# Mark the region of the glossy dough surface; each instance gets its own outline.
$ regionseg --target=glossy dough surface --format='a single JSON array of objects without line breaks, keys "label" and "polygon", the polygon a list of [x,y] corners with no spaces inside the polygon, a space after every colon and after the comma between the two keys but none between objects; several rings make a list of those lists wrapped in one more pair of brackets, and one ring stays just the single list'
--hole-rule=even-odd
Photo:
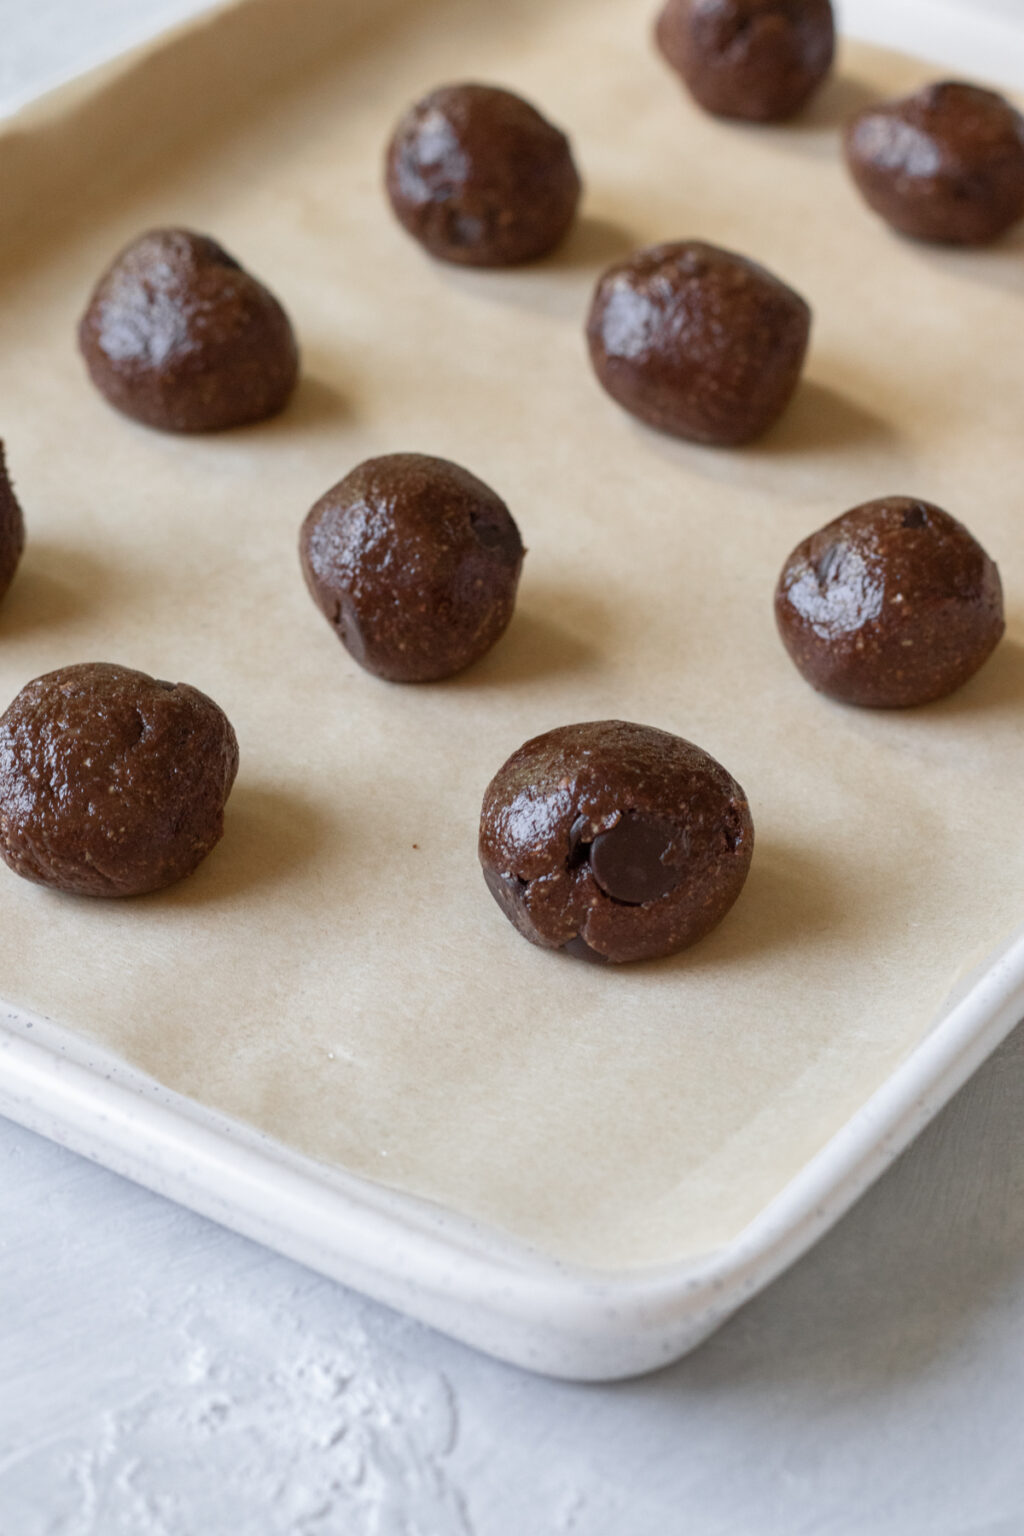
[{"label": "glossy dough surface", "polygon": [[288,317],[274,296],[211,238],[182,229],[161,229],[144,234],[119,254],[97,285],[79,327],[79,343],[92,381],[113,407],[151,427],[187,433],[217,431],[264,419],[280,412],[289,400],[298,375],[298,349]]},{"label": "glossy dough surface", "polygon": [[797,113],[830,72],[835,48],[835,26],[830,0],[667,0],[655,26],[658,46],[669,64],[678,72],[699,104],[714,115],[765,122],[785,120]]},{"label": "glossy dough surface", "polygon": [[586,327],[591,360],[600,383],[619,404],[651,426],[697,442],[722,446],[738,446],[764,433],[785,409],[798,383],[809,339],[811,312],[805,300],[764,268],[746,258],[701,242],[688,241],[652,246],[609,268],[598,283]]},{"label": "glossy dough surface", "polygon": [[25,545],[25,529],[23,515],[7,470],[4,445],[0,441],[0,599],[5,594],[12,581]]},{"label": "glossy dough surface", "polygon": [[310,594],[354,659],[367,670],[394,682],[433,681],[457,673],[485,654],[502,634],[511,619],[524,552],[517,526],[503,501],[477,477],[452,462],[423,454],[393,454],[365,461],[323,496],[308,513],[300,535],[300,558]]},{"label": "glossy dough surface", "polygon": [[994,240],[1024,216],[1024,117],[1003,97],[995,92],[957,81],[944,81],[929,86],[916,94],[870,107],[854,118],[845,135],[846,162],[857,185],[869,206],[899,232],[923,240],[956,244],[980,244]]},{"label": "glossy dough surface", "polygon": [[158,890],[191,873],[222,836],[224,807],[238,768],[238,744],[229,720],[210,698],[190,686],[156,680],[143,673],[107,663],[88,663],[58,669],[27,684],[0,718],[0,856],[18,876],[80,896],[130,896]]},{"label": "glossy dough surface", "polygon": [[484,794],[478,851],[488,887],[509,920],[531,942],[589,959],[621,962],[660,957],[690,946],[715,927],[739,896],[753,853],[753,827],[745,795],[724,768],[702,749],[665,731],[613,719],[561,727],[526,742],[500,769]]},{"label": "glossy dough surface", "polygon": [[995,564],[964,526],[935,505],[908,497],[888,497],[856,507],[803,541],[788,558],[775,593],[776,620],[783,641],[797,668],[813,687],[845,703],[878,707],[904,707],[930,702],[950,694],[972,676],[994,650],[1004,630],[1001,581]]},{"label": "glossy dough surface", "polygon": [[386,186],[394,212],[405,229],[437,259],[472,266],[507,266],[533,260],[545,255],[561,242],[573,222],[582,187],[567,137],[521,97],[503,89],[471,83],[440,87],[415,104],[400,121],[387,150]]}]

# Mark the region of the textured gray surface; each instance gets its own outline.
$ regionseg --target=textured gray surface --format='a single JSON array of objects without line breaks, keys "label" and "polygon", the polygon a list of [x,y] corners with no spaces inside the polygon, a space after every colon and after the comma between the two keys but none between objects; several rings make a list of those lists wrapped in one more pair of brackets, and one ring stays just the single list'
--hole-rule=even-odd
[{"label": "textured gray surface", "polygon": [[[540,1536],[806,1536],[868,1531],[874,1536],[1018,1536],[1024,1527],[1024,1031],[1019,1031],[835,1233],[694,1355],[659,1376],[607,1388],[559,1386],[492,1363],[155,1197],[5,1122],[0,1122],[0,1536]],[[203,5],[201,0],[0,0],[0,109]],[[1019,0],[958,0],[965,14],[1024,18]],[[867,16],[875,0],[847,0],[848,17]]]},{"label": "textured gray surface", "polygon": [[603,1388],[545,1382],[486,1360],[8,1125],[0,1126],[0,1523],[1,1536],[335,1536],[518,1536],[525,1532],[621,1536],[795,1536],[862,1531],[878,1536],[1016,1536],[1024,1527],[1024,1144],[1024,1030],[1018,1032],[880,1184],[813,1253],[689,1358],[655,1377]]}]

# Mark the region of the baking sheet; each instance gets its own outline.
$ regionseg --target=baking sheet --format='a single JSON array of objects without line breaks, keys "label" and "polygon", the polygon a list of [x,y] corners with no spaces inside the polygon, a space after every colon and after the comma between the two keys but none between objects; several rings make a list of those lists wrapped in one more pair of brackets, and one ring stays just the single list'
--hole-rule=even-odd
[{"label": "baking sheet", "polygon": [[[614,1270],[669,1263],[728,1243],[918,1044],[961,969],[1017,924],[1024,853],[1016,836],[1024,657],[1019,641],[1024,552],[1016,505],[1024,270],[1020,234],[991,253],[939,253],[897,242],[860,205],[837,165],[835,122],[865,99],[928,79],[928,67],[848,45],[841,74],[803,124],[778,132],[729,127],[700,117],[649,48],[646,9],[618,0],[485,7],[440,1],[361,16],[338,58],[218,123],[95,199],[59,237],[11,238],[0,295],[2,429],[30,533],[24,565],[0,613],[0,693],[6,701],[31,675],[81,659],[113,659],[204,687],[232,716],[243,755],[224,842],[189,883],[123,906],[76,901],[0,878],[4,998],[77,1028],[166,1084],[315,1156],[472,1215],[560,1259]],[[749,886],[725,925],[690,953],[646,967],[601,972],[525,946],[487,897],[474,857],[479,796],[496,766],[526,737],[561,722],[616,715],[679,731],[715,753],[749,792],[759,839]],[[507,498],[529,547],[516,620],[497,650],[463,679],[413,690],[378,683],[351,663],[305,595],[294,547],[309,503],[368,453],[426,450],[462,461]],[[802,535],[855,502],[895,490],[936,500],[967,522],[1001,565],[1009,635],[981,675],[951,701],[900,716],[844,711],[806,689],[775,640],[770,597],[781,560]],[[759,258],[806,294],[817,316],[807,379],[786,419],[757,447],[727,454],[674,443],[639,428],[598,390],[586,363],[581,324],[596,273],[632,245],[687,235],[710,239]],[[210,231],[276,290],[297,323],[307,372],[294,406],[276,423],[202,441],[161,437],[118,418],[90,391],[73,348],[74,323],[94,278],[115,249],[145,226],[176,221]],[[508,275],[435,267],[394,225],[379,189],[381,150],[396,115],[426,87],[458,77],[494,79],[526,93],[571,133],[587,184],[584,220],[562,254]],[[116,144],[130,113],[118,90],[91,99],[91,129]],[[189,99],[188,48],[177,57],[179,100]],[[51,149],[76,125],[48,124]]]}]

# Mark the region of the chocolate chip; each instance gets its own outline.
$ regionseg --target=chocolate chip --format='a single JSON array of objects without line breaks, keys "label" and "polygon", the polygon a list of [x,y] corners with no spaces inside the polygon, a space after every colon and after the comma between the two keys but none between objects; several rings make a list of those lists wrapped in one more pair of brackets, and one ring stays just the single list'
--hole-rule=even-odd
[{"label": "chocolate chip", "polygon": [[522,560],[524,551],[517,527],[506,517],[496,517],[490,512],[479,512],[471,509],[469,515],[472,531],[478,542],[485,550],[492,551],[512,566],[517,566]]},{"label": "chocolate chip", "polygon": [[578,868],[589,859],[592,839],[587,836],[590,826],[590,818],[583,813],[574,820],[569,832],[569,845],[568,866],[570,870]]},{"label": "chocolate chip", "polygon": [[577,935],[562,946],[562,952],[574,958],[598,965],[604,965],[608,963],[607,957],[601,954],[588,945],[581,935]]},{"label": "chocolate chip", "polygon": [[495,900],[509,919],[515,923],[517,918],[523,915],[525,908],[525,893],[528,883],[509,873],[500,873],[485,867],[483,873],[486,884]]},{"label": "chocolate chip", "polygon": [[682,875],[681,868],[664,863],[674,843],[678,843],[678,831],[671,823],[653,815],[626,813],[614,828],[597,836],[591,845],[590,864],[596,882],[609,897],[629,905],[638,905],[659,899],[675,888]]}]

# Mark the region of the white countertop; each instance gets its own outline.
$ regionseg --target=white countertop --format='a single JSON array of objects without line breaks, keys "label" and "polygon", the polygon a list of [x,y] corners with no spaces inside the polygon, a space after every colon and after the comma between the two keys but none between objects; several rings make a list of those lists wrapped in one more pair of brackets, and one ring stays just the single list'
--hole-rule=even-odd
[{"label": "white countertop", "polygon": [[[653,1536],[847,1536],[1019,1536],[1024,1530],[1024,1030],[1019,1030],[918,1142],[823,1243],[687,1360],[655,1377],[610,1387],[560,1386],[493,1363],[4,1122],[0,1120],[0,1536]],[[194,0],[0,0],[0,111],[205,4]],[[1023,0],[846,0],[850,29],[905,43],[891,28],[918,16],[918,50],[971,69],[966,53],[945,54],[948,16],[967,12],[974,33],[1017,21],[1021,46],[1007,73],[1024,74]]]}]

